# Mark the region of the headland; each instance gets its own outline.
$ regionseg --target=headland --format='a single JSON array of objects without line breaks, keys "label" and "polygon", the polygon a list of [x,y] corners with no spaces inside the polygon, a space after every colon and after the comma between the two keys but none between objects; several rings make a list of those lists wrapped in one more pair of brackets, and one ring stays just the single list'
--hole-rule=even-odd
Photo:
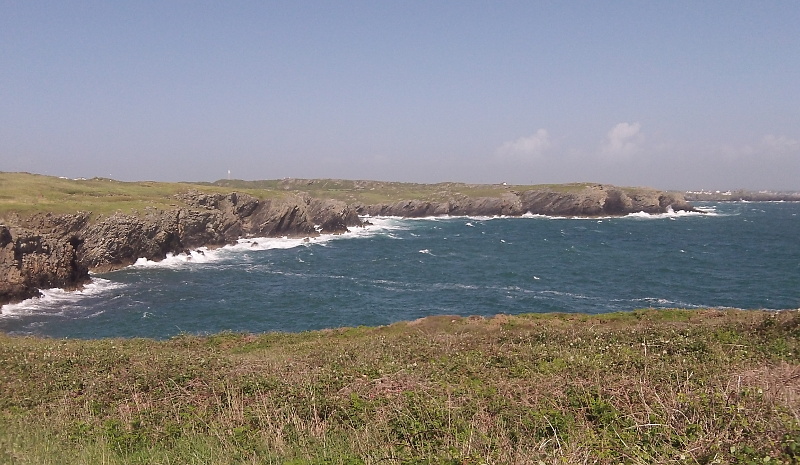
[{"label": "headland", "polygon": [[694,209],[680,194],[647,188],[620,187],[590,183],[530,186],[482,185],[457,183],[419,184],[365,181],[293,179],[265,181],[221,181],[210,183],[123,182],[102,178],[76,180],[23,173],[0,173],[0,305],[40,295],[40,288],[78,288],[89,281],[89,271],[102,272],[123,268],[142,258],[156,261],[200,247],[219,247],[247,237],[305,237],[346,232],[350,228],[362,226],[364,216],[424,217],[435,216],[518,216],[526,214],[575,217],[620,216],[638,212],[655,213]]}]

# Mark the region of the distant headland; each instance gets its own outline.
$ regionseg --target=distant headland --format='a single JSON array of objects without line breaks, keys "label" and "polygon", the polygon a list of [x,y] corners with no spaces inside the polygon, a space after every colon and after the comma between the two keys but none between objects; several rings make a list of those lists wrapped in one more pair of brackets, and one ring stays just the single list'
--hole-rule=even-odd
[{"label": "distant headland", "polygon": [[794,191],[783,192],[781,191],[765,191],[767,190],[757,191],[738,190],[730,191],[710,191],[701,190],[697,191],[688,191],[684,193],[684,198],[688,201],[800,201],[800,192]]}]

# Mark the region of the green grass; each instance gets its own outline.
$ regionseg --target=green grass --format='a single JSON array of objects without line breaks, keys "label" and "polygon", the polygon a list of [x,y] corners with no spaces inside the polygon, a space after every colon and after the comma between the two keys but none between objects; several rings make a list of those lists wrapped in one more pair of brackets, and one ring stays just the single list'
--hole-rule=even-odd
[{"label": "green grass", "polygon": [[72,463],[211,464],[292,463],[296,464],[661,463],[797,463],[800,459],[800,317],[799,312],[644,310],[627,313],[597,315],[567,314],[500,316],[491,319],[442,316],[375,328],[363,327],[300,333],[224,334],[202,337],[185,335],[166,341],[136,339],[76,340],[0,336],[0,463],[41,464]]},{"label": "green grass", "polygon": [[[185,205],[175,195],[193,190],[197,190],[209,193],[230,193],[231,189],[215,186],[185,183],[139,182],[124,182],[103,178],[96,178],[85,180],[77,180],[23,173],[0,173],[0,216],[12,212],[23,214],[43,213],[47,212],[59,214],[83,211],[106,215],[119,211],[124,213],[143,212],[148,208],[167,209]],[[284,194],[263,189],[247,189],[246,192],[260,198],[274,197]]]},{"label": "green grass", "polygon": [[472,198],[483,197],[498,197],[511,191],[518,192],[533,189],[542,189],[565,193],[578,192],[593,184],[588,183],[550,184],[523,186],[516,186],[496,184],[470,184],[450,182],[431,184],[325,179],[298,179],[289,178],[281,180],[255,181],[225,180],[216,181],[213,185],[242,189],[263,189],[306,192],[314,197],[335,199],[351,203],[372,204],[389,203],[406,200],[444,201],[466,197]]},{"label": "green grass", "polygon": [[173,197],[177,193],[188,190],[187,186],[176,184],[146,182],[128,183],[98,178],[87,180],[75,180],[21,173],[0,173],[0,214],[12,211],[22,214],[45,212],[57,213],[71,213],[79,211],[89,211],[99,214],[109,214],[117,211],[130,212],[137,210],[143,211],[146,207],[169,208],[181,203]]},{"label": "green grass", "polygon": [[546,189],[558,192],[578,192],[590,184],[572,184],[529,186],[480,185],[456,183],[425,184],[365,181],[332,180],[328,179],[312,180],[291,179],[256,181],[222,180],[212,183],[122,182],[104,178],[77,180],[25,173],[10,173],[0,172],[0,218],[12,212],[24,215],[49,212],[58,214],[82,211],[91,212],[96,215],[106,215],[118,212],[129,213],[144,212],[147,208],[168,209],[186,205],[175,195],[192,190],[210,193],[229,193],[234,191],[249,194],[261,199],[275,198],[294,193],[306,193],[316,198],[341,200],[350,203],[370,204],[391,203],[406,200],[446,201],[452,199],[483,197],[498,197],[511,190]]}]

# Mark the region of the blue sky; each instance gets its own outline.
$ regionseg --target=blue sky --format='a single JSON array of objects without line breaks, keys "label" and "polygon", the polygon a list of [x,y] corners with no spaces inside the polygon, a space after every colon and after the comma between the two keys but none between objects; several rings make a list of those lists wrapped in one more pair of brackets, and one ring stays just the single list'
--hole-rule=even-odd
[{"label": "blue sky", "polygon": [[121,180],[210,181],[223,178],[268,179],[287,177],[366,179],[415,182],[538,183],[585,181],[675,189],[800,189],[800,1],[589,1],[555,2],[399,1],[63,2],[0,0],[0,171],[24,171],[70,177],[108,176]]}]

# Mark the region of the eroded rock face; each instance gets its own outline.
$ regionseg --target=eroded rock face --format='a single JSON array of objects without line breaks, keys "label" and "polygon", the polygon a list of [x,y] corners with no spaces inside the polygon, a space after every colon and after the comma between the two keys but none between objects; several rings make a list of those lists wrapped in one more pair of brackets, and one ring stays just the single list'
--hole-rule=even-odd
[{"label": "eroded rock face", "polygon": [[319,232],[326,234],[339,234],[348,231],[348,227],[363,225],[357,213],[357,211],[344,202],[333,200],[310,199],[308,206],[308,211],[315,224],[319,226]]},{"label": "eroded rock face", "polygon": [[28,217],[11,216],[0,222],[0,305],[40,295],[39,289],[56,287],[77,288],[89,281],[88,271],[108,271],[130,265],[140,258],[159,261],[169,253],[177,254],[202,246],[223,246],[243,237],[313,236],[321,233],[332,234],[346,232],[350,227],[363,225],[358,215],[416,217],[452,215],[457,216],[518,216],[527,213],[561,216],[604,216],[623,215],[634,212],[660,213],[668,210],[694,210],[680,195],[649,189],[627,189],[597,185],[566,193],[544,190],[531,190],[519,193],[510,191],[499,197],[470,198],[462,195],[440,202],[413,200],[374,205],[349,205],[345,202],[312,198],[304,194],[289,194],[279,198],[262,200],[243,193],[215,194],[189,192],[179,196],[186,206],[167,210],[148,209],[144,214],[134,215],[118,213],[108,217],[92,219],[89,213],[62,215],[41,214]]},{"label": "eroded rock face", "polygon": [[78,259],[84,243],[80,236],[79,232],[88,219],[88,214],[57,216],[39,215],[20,221],[20,226],[13,228],[7,225],[0,225],[0,304],[9,302],[22,300],[40,295],[40,289],[56,287],[76,288],[89,281],[88,270]]},{"label": "eroded rock face", "polygon": [[140,215],[118,214],[90,221],[89,213],[70,215],[37,215],[25,218],[13,216],[0,225],[0,305],[40,295],[39,289],[58,287],[76,288],[89,281],[89,270],[101,272],[122,268],[141,258],[157,261],[165,258],[168,253],[178,254],[202,246],[214,247],[232,243],[242,237],[314,236],[323,233],[345,233],[348,227],[362,225],[356,212],[343,202],[314,199],[301,195],[263,201],[246,194],[213,194],[189,193],[181,196],[187,207],[164,211],[151,209]]},{"label": "eroded rock face", "polygon": [[358,205],[354,208],[362,215],[379,216],[419,217],[448,215],[455,216],[519,216],[527,213],[554,216],[618,216],[636,212],[663,213],[669,209],[694,211],[694,209],[681,195],[646,188],[624,189],[611,186],[597,185],[587,187],[574,192],[553,191],[545,189],[524,191],[520,193],[509,192],[500,197],[476,198],[460,197],[441,202],[434,202],[415,200],[397,202],[390,204]]}]

